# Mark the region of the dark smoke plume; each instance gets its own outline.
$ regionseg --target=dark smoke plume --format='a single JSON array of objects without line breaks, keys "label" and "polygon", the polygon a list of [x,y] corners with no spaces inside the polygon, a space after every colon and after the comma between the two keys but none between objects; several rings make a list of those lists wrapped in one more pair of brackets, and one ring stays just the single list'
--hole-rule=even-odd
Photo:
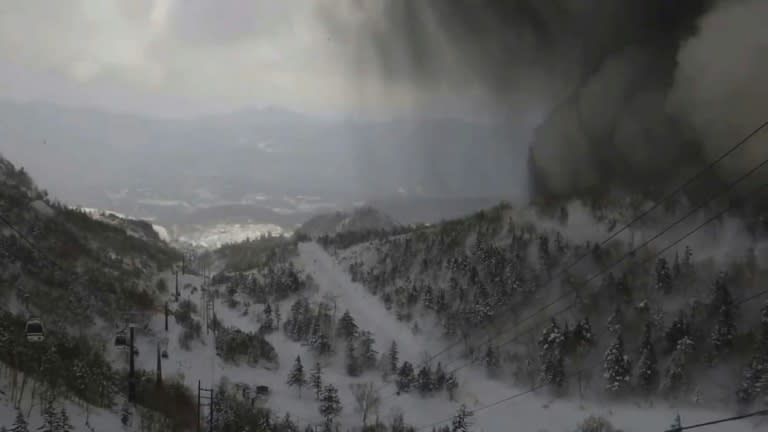
[{"label": "dark smoke plume", "polygon": [[[344,58],[363,75],[374,74],[398,85],[410,85],[415,93],[450,90],[457,92],[480,87],[495,106],[517,111],[534,102],[548,107],[529,147],[529,173],[532,198],[562,198],[615,188],[655,195],[713,159],[768,118],[768,26],[763,25],[768,14],[768,0],[346,0],[322,8],[323,17],[341,41]],[[717,168],[704,189],[731,181],[768,155],[768,133],[763,133]],[[764,171],[755,178],[765,182],[768,177]]]}]

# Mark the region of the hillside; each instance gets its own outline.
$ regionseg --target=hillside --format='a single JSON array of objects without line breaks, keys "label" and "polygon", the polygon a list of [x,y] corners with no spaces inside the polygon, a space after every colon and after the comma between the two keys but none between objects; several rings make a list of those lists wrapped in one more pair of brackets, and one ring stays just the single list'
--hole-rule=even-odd
[{"label": "hillside", "polygon": [[304,223],[296,232],[312,237],[315,237],[345,233],[370,231],[381,230],[390,230],[400,225],[391,218],[391,217],[372,207],[368,206],[359,207],[347,212],[339,212],[323,214],[315,216]]}]

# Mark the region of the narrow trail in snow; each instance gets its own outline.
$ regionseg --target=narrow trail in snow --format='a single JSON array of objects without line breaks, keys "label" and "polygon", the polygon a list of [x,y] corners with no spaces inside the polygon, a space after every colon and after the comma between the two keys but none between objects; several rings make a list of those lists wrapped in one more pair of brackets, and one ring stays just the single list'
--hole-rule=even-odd
[{"label": "narrow trail in snow", "polygon": [[415,336],[407,324],[397,321],[377,297],[368,292],[366,288],[357,283],[352,282],[350,276],[338,265],[333,258],[316,243],[304,243],[299,246],[300,256],[306,271],[312,276],[319,286],[320,296],[329,295],[335,298],[339,317],[345,310],[349,310],[358,325],[361,329],[371,331],[374,335],[379,352],[386,352],[393,340],[397,341],[401,360],[408,360],[415,364],[421,362],[425,354],[431,351],[435,352],[440,348],[433,342],[428,341],[425,337]]}]

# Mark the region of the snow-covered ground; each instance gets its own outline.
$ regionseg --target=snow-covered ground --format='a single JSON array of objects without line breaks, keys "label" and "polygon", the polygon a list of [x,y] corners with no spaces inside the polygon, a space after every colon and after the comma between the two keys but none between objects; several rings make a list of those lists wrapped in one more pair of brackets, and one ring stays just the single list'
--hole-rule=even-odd
[{"label": "snow-covered ground", "polygon": [[[125,430],[121,423],[118,412],[92,407],[88,407],[87,413],[84,405],[74,403],[70,401],[63,401],[59,400],[54,406],[57,411],[63,407],[66,408],[74,432],[104,432]],[[37,399],[33,405],[30,399],[32,382],[29,382],[23,398],[19,406],[28,423],[28,430],[33,431],[38,430],[43,423],[42,409]],[[0,427],[5,427],[10,431],[16,417],[17,411],[7,393],[0,393]],[[4,391],[10,388],[7,378],[3,375],[0,379],[0,390]]]},{"label": "snow-covered ground", "polygon": [[[272,392],[265,403],[278,414],[289,412],[300,425],[319,424],[322,420],[311,389],[305,388],[300,397],[298,390],[287,386],[286,380],[295,358],[300,355],[306,371],[312,370],[316,359],[306,347],[286,338],[280,330],[266,337],[280,355],[278,368],[238,366],[224,363],[215,353],[212,333],[203,332],[203,340],[194,342],[189,352],[180,348],[178,340],[182,331],[173,317],[169,317],[169,330],[165,332],[163,312],[159,310],[149,318],[147,330],[137,331],[136,343],[140,353],[136,361],[137,368],[155,370],[157,342],[168,350],[169,358],[162,360],[163,377],[180,376],[190,389],[196,389],[199,380],[204,387],[211,387],[225,377],[232,383],[269,386]],[[678,412],[685,425],[727,416],[733,413],[705,408],[680,408],[658,401],[651,407],[595,400],[553,399],[540,392],[519,397],[478,413],[473,419],[475,431],[527,431],[572,432],[577,424],[590,415],[601,415],[626,432],[664,431]],[[417,335],[384,308],[383,303],[360,285],[352,282],[341,266],[316,243],[300,244],[296,265],[313,277],[318,286],[317,291],[305,293],[313,301],[336,301],[337,317],[348,309],[361,329],[373,332],[378,352],[386,352],[393,339],[399,343],[401,361],[408,360],[418,366],[428,354],[436,354],[446,344],[427,324]],[[332,383],[338,388],[344,409],[339,419],[346,429],[361,425],[361,415],[356,411],[350,384],[372,382],[380,391],[382,402],[378,412],[379,420],[388,423],[395,412],[402,412],[407,423],[420,427],[451,417],[462,402],[472,409],[486,405],[526,390],[489,378],[484,371],[468,367],[458,372],[460,385],[456,402],[449,402],[444,394],[424,398],[414,393],[395,395],[394,384],[384,383],[378,372],[369,372],[357,378],[346,376],[342,351],[332,358],[322,360],[325,383]],[[257,331],[262,306],[251,306],[249,315],[243,315],[242,306],[232,309],[217,300],[215,307],[217,317],[225,326],[234,326],[246,331]],[[201,313],[204,309],[200,288],[202,279],[186,274],[179,279],[182,296],[196,303]],[[91,424],[99,431],[121,430],[118,414],[109,411],[91,410]],[[744,432],[764,429],[766,424],[755,419],[718,425],[708,430],[722,432]],[[0,403],[0,425],[11,426],[15,413],[9,405]],[[68,406],[77,431],[85,431],[84,413],[75,406]],[[115,366],[127,367],[127,353],[110,348],[110,355]],[[434,360],[457,365],[462,364],[449,352]],[[279,303],[285,317],[294,298]],[[176,282],[172,274],[164,274],[171,292]],[[33,427],[40,423],[39,408],[32,418]],[[369,416],[372,422],[378,415]]]}]

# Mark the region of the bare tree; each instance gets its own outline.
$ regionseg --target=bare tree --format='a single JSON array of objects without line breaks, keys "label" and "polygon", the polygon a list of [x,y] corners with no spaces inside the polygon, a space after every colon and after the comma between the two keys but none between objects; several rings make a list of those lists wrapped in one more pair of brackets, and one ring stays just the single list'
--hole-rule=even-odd
[{"label": "bare tree", "polygon": [[362,414],[362,421],[364,429],[367,425],[367,422],[369,415],[377,413],[379,405],[381,401],[380,394],[372,382],[366,383],[354,383],[349,385],[355,398],[356,406],[356,410]]}]

